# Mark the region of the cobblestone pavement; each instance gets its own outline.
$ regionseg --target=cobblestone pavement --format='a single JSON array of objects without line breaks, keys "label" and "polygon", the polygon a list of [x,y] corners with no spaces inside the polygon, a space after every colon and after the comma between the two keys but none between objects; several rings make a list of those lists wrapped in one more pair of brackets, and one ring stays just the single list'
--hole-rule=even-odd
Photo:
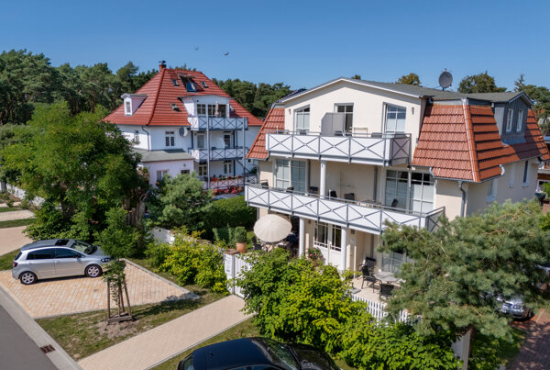
[{"label": "cobblestone pavement", "polygon": [[[39,281],[31,286],[25,286],[11,276],[11,271],[1,271],[0,276],[0,284],[25,310],[31,317],[36,318],[60,315],[81,312],[106,309],[107,305],[106,299],[107,295],[106,283],[100,278],[77,277],[45,280]],[[130,302],[133,306],[170,300],[191,298],[195,296],[187,290],[166,281],[154,275],[128,263],[126,270]]]},{"label": "cobblestone pavement", "polygon": [[17,211],[5,212],[0,212],[0,222],[4,221],[17,220],[33,218],[35,217],[34,213],[28,210],[21,210]]},{"label": "cobblestone pavement", "polygon": [[27,227],[25,226],[21,227],[7,228],[0,228],[0,256],[19,249],[24,245],[28,243],[32,242],[32,240],[24,235],[23,230]]},{"label": "cobblestone pavement", "polygon": [[85,370],[135,370],[148,369],[214,336],[247,319],[242,310],[245,301],[238,297],[233,295],[217,301],[134,337],[106,349],[81,360],[77,363]]},{"label": "cobblestone pavement", "polygon": [[529,333],[525,342],[519,353],[507,368],[509,370],[546,370],[550,369],[550,313],[542,309],[531,321],[532,323],[527,326]]}]

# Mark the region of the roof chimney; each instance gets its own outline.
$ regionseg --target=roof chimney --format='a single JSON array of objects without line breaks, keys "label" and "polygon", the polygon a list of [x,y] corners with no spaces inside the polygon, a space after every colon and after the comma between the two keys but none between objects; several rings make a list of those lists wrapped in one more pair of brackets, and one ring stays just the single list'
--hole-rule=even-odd
[{"label": "roof chimney", "polygon": [[163,61],[159,61],[159,70],[165,69],[166,67],[166,61],[162,60]]}]

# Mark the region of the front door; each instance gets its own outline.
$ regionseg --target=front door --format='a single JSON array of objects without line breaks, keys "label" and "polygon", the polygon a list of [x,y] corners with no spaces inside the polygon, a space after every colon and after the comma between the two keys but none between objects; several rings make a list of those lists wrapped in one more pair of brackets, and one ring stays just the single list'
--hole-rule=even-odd
[{"label": "front door", "polygon": [[321,252],[326,263],[341,269],[341,235],[342,231],[341,227],[335,225],[317,222],[314,237],[314,244]]},{"label": "front door", "polygon": [[63,248],[55,248],[55,265],[56,275],[60,277],[63,276],[67,276],[84,275],[85,266],[85,262],[82,257],[84,256],[77,251]]}]

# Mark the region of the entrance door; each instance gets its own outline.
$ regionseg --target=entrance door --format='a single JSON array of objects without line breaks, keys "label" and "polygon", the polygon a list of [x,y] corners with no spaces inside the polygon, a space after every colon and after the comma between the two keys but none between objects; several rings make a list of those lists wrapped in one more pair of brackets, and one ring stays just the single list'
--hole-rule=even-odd
[{"label": "entrance door", "polygon": [[314,239],[314,244],[321,252],[326,263],[341,269],[341,236],[342,230],[339,226],[318,222],[316,225]]}]

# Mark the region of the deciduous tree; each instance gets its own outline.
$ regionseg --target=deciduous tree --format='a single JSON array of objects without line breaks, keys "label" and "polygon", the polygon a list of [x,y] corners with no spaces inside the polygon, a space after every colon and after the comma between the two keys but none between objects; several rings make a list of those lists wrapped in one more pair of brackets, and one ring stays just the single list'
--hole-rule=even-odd
[{"label": "deciduous tree", "polygon": [[397,81],[397,83],[403,84],[407,84],[411,85],[420,86],[421,84],[421,82],[418,75],[415,73],[409,73],[411,74],[401,76]]},{"label": "deciduous tree", "polygon": [[461,93],[480,93],[503,92],[507,91],[505,87],[497,87],[495,81],[494,77],[490,76],[487,71],[486,72],[475,75],[468,76],[462,79],[459,85],[458,91]]}]

